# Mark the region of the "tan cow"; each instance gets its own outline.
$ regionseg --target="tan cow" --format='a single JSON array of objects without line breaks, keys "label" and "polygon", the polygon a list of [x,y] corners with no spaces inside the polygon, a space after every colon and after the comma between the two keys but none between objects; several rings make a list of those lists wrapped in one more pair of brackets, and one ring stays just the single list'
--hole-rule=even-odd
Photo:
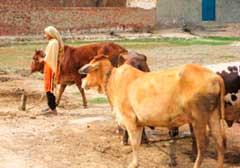
[{"label": "tan cow", "polygon": [[98,87],[99,91],[105,92],[107,96],[117,120],[118,124],[128,131],[133,152],[133,159],[128,168],[136,168],[138,165],[138,150],[140,143],[143,126],[166,127],[169,129],[180,126],[187,123],[191,123],[196,134],[198,154],[193,168],[199,168],[203,159],[203,152],[206,147],[206,126],[209,126],[211,133],[216,144],[218,155],[218,159],[217,168],[223,168],[224,154],[224,131],[223,126],[220,121],[221,116],[224,116],[224,104],[223,100],[224,90],[224,84],[222,79],[217,75],[211,71],[198,65],[192,64],[157,72],[142,72],[126,64],[123,65],[118,68],[114,68],[105,56],[98,56],[89,63],[80,69],[78,73],[87,73],[87,76],[82,86],[86,88]]}]

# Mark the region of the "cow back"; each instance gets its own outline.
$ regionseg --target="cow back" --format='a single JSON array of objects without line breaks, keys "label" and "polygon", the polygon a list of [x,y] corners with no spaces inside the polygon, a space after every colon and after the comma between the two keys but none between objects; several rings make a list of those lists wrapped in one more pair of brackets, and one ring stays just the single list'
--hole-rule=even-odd
[{"label": "cow back", "polygon": [[[155,126],[164,126],[168,127],[169,124],[176,127],[188,122],[189,116],[196,115],[191,109],[195,108],[200,111],[204,110],[204,112],[208,113],[214,108],[218,105],[219,90],[220,90],[219,84],[216,81],[220,78],[215,74],[207,69],[197,65],[190,65],[192,64],[180,67],[172,68],[167,70],[156,72],[152,72],[146,73],[142,76],[133,81],[129,86],[128,91],[129,99],[134,110],[140,122],[145,123],[151,123]],[[202,103],[198,103],[199,101],[208,103],[203,108]],[[178,122],[171,121],[171,118],[177,118]],[[177,115],[182,114],[180,119]],[[161,119],[156,117],[161,116]],[[166,110],[168,112],[166,115]]]},{"label": "cow back", "polygon": [[90,62],[94,57],[95,56],[101,54],[108,55],[109,58],[114,67],[115,65],[116,67],[119,54],[123,52],[124,52],[128,51],[116,44],[112,43],[98,43],[94,44],[90,44],[84,45],[79,47],[65,46],[64,50],[65,54],[63,59],[60,62],[60,67],[61,75],[60,82],[63,83],[68,83],[76,80],[76,76],[81,78],[81,76],[78,72],[79,69],[84,65]]}]

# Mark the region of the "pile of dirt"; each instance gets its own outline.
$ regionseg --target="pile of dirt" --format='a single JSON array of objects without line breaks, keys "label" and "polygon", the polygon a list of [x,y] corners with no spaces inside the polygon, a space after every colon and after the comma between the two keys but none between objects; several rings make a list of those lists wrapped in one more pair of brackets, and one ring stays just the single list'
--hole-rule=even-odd
[{"label": "pile of dirt", "polygon": [[0,76],[0,82],[5,82],[11,80],[11,78],[3,76]]}]

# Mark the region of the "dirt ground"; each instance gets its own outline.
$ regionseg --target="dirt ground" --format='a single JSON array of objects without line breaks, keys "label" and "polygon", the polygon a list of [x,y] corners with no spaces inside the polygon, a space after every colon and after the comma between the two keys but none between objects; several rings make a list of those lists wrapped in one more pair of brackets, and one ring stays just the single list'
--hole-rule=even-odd
[{"label": "dirt ground", "polygon": [[[68,87],[65,92],[60,107],[58,108],[59,116],[48,116],[40,115],[40,110],[46,107],[46,100],[39,101],[42,94],[42,81],[34,76],[26,77],[0,72],[0,79],[0,168],[97,168],[126,168],[131,159],[131,150],[130,146],[124,146],[121,142],[121,135],[116,132],[116,123],[111,113],[107,103],[100,104],[96,103],[89,103],[88,109],[83,109],[81,98],[76,87],[72,86]],[[240,56],[240,47],[235,45],[211,46],[199,45],[171,47],[162,45],[162,47],[147,49],[137,49],[137,52],[146,53],[151,70],[157,70],[187,63],[193,63],[210,64],[230,61],[239,60]],[[169,161],[169,150],[168,131],[163,128],[157,128],[154,130],[147,129],[147,134],[152,142],[146,145],[142,145],[140,151],[140,168],[167,168]],[[231,129],[227,129],[228,141],[228,148],[225,155],[225,168],[235,168],[240,167],[240,125],[236,124]],[[191,141],[188,137],[177,141],[176,150],[178,163],[177,168],[190,168],[194,165],[191,160]],[[209,168],[215,167],[216,163],[216,153],[212,142],[206,152],[202,168]],[[27,111],[20,111],[18,108],[23,90],[25,90],[27,97]],[[98,94],[94,91],[87,91],[87,98],[104,97]],[[181,130],[180,136],[187,135],[188,131],[187,126],[183,126]]]}]

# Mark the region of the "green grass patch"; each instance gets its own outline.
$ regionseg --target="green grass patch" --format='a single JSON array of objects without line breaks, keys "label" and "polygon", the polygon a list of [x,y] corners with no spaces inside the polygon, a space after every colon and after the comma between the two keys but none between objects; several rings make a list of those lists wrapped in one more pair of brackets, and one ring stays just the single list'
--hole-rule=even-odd
[{"label": "green grass patch", "polygon": [[232,60],[238,58],[236,56],[230,55],[223,55],[225,56],[221,56],[220,58],[226,60]]},{"label": "green grass patch", "polygon": [[209,46],[223,45],[230,44],[230,42],[218,41],[209,41],[203,38],[194,38],[190,39],[178,38],[164,38],[162,39],[156,39],[157,42],[162,42],[167,43],[172,45],[183,46],[200,45],[211,45]]},{"label": "green grass patch", "polygon": [[102,97],[96,97],[98,98],[93,98],[88,100],[88,102],[90,102],[92,104],[104,104],[108,103],[108,100],[106,98]]},{"label": "green grass patch", "polygon": [[226,55],[221,57],[225,58],[238,58],[236,56],[230,55]]},{"label": "green grass patch", "polygon": [[204,37],[207,39],[221,41],[232,41],[232,42],[236,41],[240,41],[240,37],[222,37],[214,36],[210,36],[208,37]]},{"label": "green grass patch", "polygon": [[[121,44],[127,46],[134,46],[138,45],[143,46],[152,47],[152,45],[161,45],[170,44],[183,46],[186,45],[224,45],[229,43],[230,42],[236,41],[240,40],[240,37],[218,37],[208,36],[210,37],[196,38],[187,39],[183,38],[153,38],[133,39],[111,40],[105,40],[85,41],[77,41],[71,42],[73,41],[66,41],[65,44],[70,45],[77,46],[94,43],[105,42],[113,42]],[[0,48],[9,47],[19,47],[24,46],[25,48],[29,48],[33,50],[36,48],[45,48],[47,44],[46,42],[42,43],[31,43],[27,42],[25,43],[18,43],[8,44],[0,47]]]},{"label": "green grass patch", "polygon": [[[87,99],[88,102],[92,104],[104,104],[108,103],[108,102],[107,98],[103,97],[97,97],[93,98]],[[76,96],[81,96],[81,93],[79,92],[74,92],[73,95]]]},{"label": "green grass patch", "polygon": [[[201,45],[208,45],[212,46],[223,45],[227,45],[232,43],[234,41],[227,40],[223,41],[225,40],[219,41],[217,38],[216,40],[212,39],[209,37],[205,38],[194,38],[190,39],[180,38],[158,38],[154,39],[150,38],[142,39],[137,39],[125,40],[127,39],[119,40],[109,40],[103,42],[113,42],[114,42],[119,44],[126,48],[133,49],[142,49],[155,48],[163,46],[182,46]],[[94,41],[92,42],[84,42],[86,43],[80,42],[68,42],[65,44],[74,45],[74,46],[92,43],[97,42],[102,42],[104,41]]]},{"label": "green grass patch", "polygon": [[33,44],[29,44],[25,45],[11,45],[3,47],[0,47],[0,69],[4,70],[7,72],[11,72],[15,73],[24,74],[25,75],[30,74],[30,68],[32,60],[32,57],[34,53],[36,48],[40,48],[44,46],[43,44],[39,45]]}]

